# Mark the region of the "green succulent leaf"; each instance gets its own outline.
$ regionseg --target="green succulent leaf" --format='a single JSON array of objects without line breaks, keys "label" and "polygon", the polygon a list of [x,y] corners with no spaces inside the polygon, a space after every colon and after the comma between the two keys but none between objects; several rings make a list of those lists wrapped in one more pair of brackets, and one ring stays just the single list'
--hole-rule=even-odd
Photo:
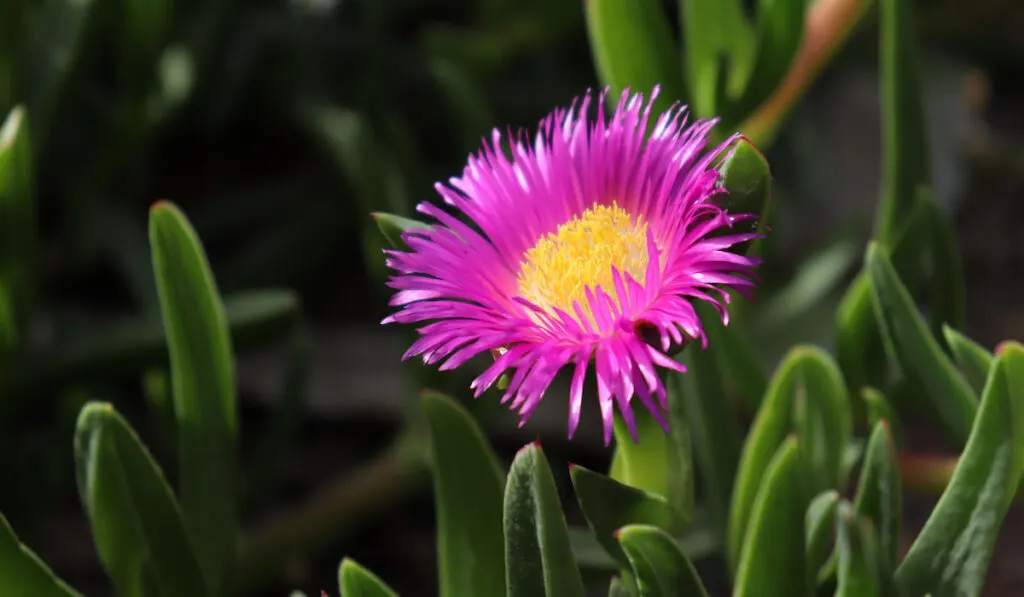
[{"label": "green succulent leaf", "polygon": [[879,572],[886,581],[890,580],[897,563],[902,506],[902,494],[895,442],[885,419],[874,424],[868,444],[853,506],[857,517],[869,520],[873,524],[880,561],[883,565]]},{"label": "green succulent leaf", "polygon": [[679,548],[675,540],[661,529],[647,525],[627,525],[616,534],[623,551],[627,555],[637,582],[640,597],[706,597],[707,593],[700,578],[692,564]]},{"label": "green succulent leaf", "polygon": [[[599,541],[591,526],[569,526],[569,533],[574,553],[583,575],[585,583],[600,582],[629,568],[628,561],[624,569],[620,560],[612,557],[604,544]],[[719,556],[722,551],[723,543],[708,517],[701,513],[697,516],[694,524],[681,536],[675,539],[680,548],[692,561]]]},{"label": "green succulent leaf", "polygon": [[1024,346],[1015,342],[1003,345],[990,371],[979,410],[966,445],[951,479],[932,513],[896,571],[896,582],[903,595],[920,595],[930,593],[935,597],[980,594],[1000,526],[1020,483],[1024,454]]},{"label": "green succulent leaf", "polygon": [[866,264],[872,284],[877,319],[885,335],[891,342],[891,349],[906,379],[921,389],[941,421],[958,442],[966,442],[977,406],[975,395],[947,358],[917,309],[910,294],[899,278],[888,256],[876,242],[868,245]]},{"label": "green succulent leaf", "polygon": [[586,593],[572,549],[554,478],[540,445],[535,443],[521,449],[513,461],[505,488],[504,507],[505,551],[508,597],[583,597]]},{"label": "green succulent leaf", "polygon": [[691,520],[694,498],[693,477],[688,428],[685,420],[675,416],[671,422],[672,433],[667,434],[647,411],[637,410],[634,415],[639,441],[635,442],[621,418],[615,418],[614,431],[616,439],[616,467],[612,474],[613,479],[647,494],[661,498],[669,518],[659,521],[663,529],[674,534],[681,534]]},{"label": "green succulent leaf", "polygon": [[618,102],[619,96],[626,88],[649,95],[655,85],[661,85],[661,92],[652,112],[659,115],[675,101],[685,101],[685,90],[681,74],[682,68],[675,43],[665,14],[657,0],[587,0],[584,4],[588,35],[596,69],[601,81],[609,86],[613,105]]},{"label": "green succulent leaf", "polygon": [[791,435],[778,447],[765,472],[749,518],[749,527],[736,570],[733,596],[738,597],[796,597],[810,595],[810,583],[806,571],[805,548],[805,514],[809,501],[806,483],[805,459],[800,453],[802,449],[796,437]]},{"label": "green succulent leaf", "polygon": [[[721,185],[726,190],[725,205],[731,214],[757,214],[757,219],[737,222],[731,229],[723,230],[721,234],[730,234],[756,232],[762,236],[765,232],[771,209],[772,178],[770,168],[766,158],[748,139],[740,138],[730,150],[721,167]],[[741,254],[760,252],[764,239],[756,239],[734,246],[731,250]],[[759,377],[763,387],[764,377],[763,372]],[[758,397],[764,392],[762,387]]]},{"label": "green succulent leaf", "polygon": [[880,564],[879,548],[874,528],[869,519],[859,518],[848,503],[844,502],[840,505],[836,523],[838,564],[836,597],[881,597],[895,594],[891,573],[887,580]]},{"label": "green succulent leaf", "polygon": [[[701,475],[710,517],[724,535],[728,519],[728,507],[741,450],[741,435],[737,415],[723,388],[723,377],[711,349],[701,351],[699,346],[691,346],[675,357],[687,365],[688,373],[670,375],[667,382],[668,400],[673,422],[681,420],[686,422],[698,471]],[[706,331],[714,326],[721,326],[720,320],[709,305],[703,303],[696,306]],[[679,435],[676,430],[671,435]]]},{"label": "green succulent leaf", "polygon": [[745,17],[741,3],[737,0],[686,0],[679,2],[685,48],[687,81],[695,111],[699,117],[711,117],[720,114],[725,94],[736,96],[742,91],[749,79],[755,58],[755,35],[752,26]]},{"label": "green succulent leaf", "polygon": [[862,269],[851,283],[843,297],[836,312],[836,355],[849,388],[855,392],[866,385],[880,385],[884,381],[884,371],[887,363],[885,352],[871,349],[881,344],[881,337],[877,321],[873,312],[873,298],[871,281],[866,270]]},{"label": "green succulent leaf", "polygon": [[875,388],[866,387],[862,389],[861,395],[867,406],[868,423],[873,427],[881,421],[885,421],[889,429],[894,445],[900,445],[900,424],[899,419],[895,410],[883,394]]},{"label": "green succulent leaf", "polygon": [[416,230],[420,229],[427,230],[431,229],[430,225],[421,221],[407,218],[387,213],[373,213],[371,215],[376,223],[381,233],[393,249],[403,249],[407,247],[402,239],[402,234],[408,230]]},{"label": "green succulent leaf", "polygon": [[161,202],[152,207],[150,218],[150,242],[169,352],[172,391],[178,436],[178,480],[184,518],[195,545],[208,582],[215,593],[230,579],[237,546],[238,521],[236,480],[238,419],[232,345],[225,310],[201,243],[185,215],[171,203]]},{"label": "green succulent leaf", "polygon": [[81,597],[81,595],[57,577],[49,567],[33,552],[19,540],[5,517],[0,513],[0,576],[3,580],[5,591],[9,591],[11,595],[24,595],[34,597]]},{"label": "green succulent leaf", "polygon": [[966,285],[961,253],[952,224],[942,209],[931,190],[923,188],[918,191],[917,202],[923,211],[924,227],[922,233],[925,237],[921,252],[920,265],[909,268],[899,267],[901,274],[908,269],[918,269],[928,279],[930,290],[929,296],[932,310],[931,327],[933,335],[942,343],[943,337],[943,326],[947,324],[962,330],[966,324]]},{"label": "green succulent leaf", "polygon": [[833,360],[821,349],[810,346],[797,346],[786,355],[779,367],[754,422],[743,451],[731,505],[728,541],[730,560],[735,568],[743,551],[755,503],[771,461],[789,434],[795,429],[808,447],[803,456],[808,459],[808,489],[812,495],[824,490],[838,488],[842,481],[844,452],[852,434],[852,413],[841,376]]},{"label": "green succulent leaf", "polygon": [[130,426],[108,403],[87,403],[79,417],[74,442],[78,488],[84,508],[91,524],[93,537],[101,560],[119,595],[127,597],[142,597],[154,594],[151,589],[158,586],[162,594],[206,596],[214,594],[209,589],[182,520],[181,512],[160,468]]},{"label": "green succulent leaf", "polygon": [[635,597],[634,592],[633,594],[627,584],[618,577],[612,577],[609,587],[608,597]]},{"label": "green succulent leaf", "polygon": [[340,595],[344,597],[398,597],[397,593],[387,586],[380,578],[351,559],[345,557],[339,569],[339,581]]},{"label": "green succulent leaf", "polygon": [[943,334],[955,360],[966,380],[973,390],[979,394],[983,391],[994,358],[991,352],[950,326],[943,325]]},{"label": "green succulent leaf", "polygon": [[15,107],[0,127],[0,360],[18,344],[25,332],[24,327],[34,290],[36,229],[33,182],[34,176],[33,151],[27,115],[24,107]]},{"label": "green succulent leaf", "polygon": [[897,236],[900,223],[912,209],[920,186],[930,186],[930,150],[925,119],[926,111],[923,102],[923,88],[918,60],[915,33],[913,29],[911,4],[906,0],[883,0],[880,4],[881,103],[882,107],[883,147],[882,194],[877,214],[876,237],[890,247]]},{"label": "green succulent leaf", "polygon": [[422,406],[429,430],[437,521],[440,597],[460,597],[464,595],[490,595],[501,596],[506,594],[504,537],[502,528],[504,480],[497,458],[479,426],[470,414],[453,400],[437,393],[428,392],[423,395]]},{"label": "green succulent leaf", "polygon": [[816,497],[810,502],[805,515],[805,545],[806,560],[808,569],[812,575],[816,575],[828,559],[835,539],[835,521],[837,506],[840,500],[838,492],[834,490],[827,490]]},{"label": "green succulent leaf", "polygon": [[664,529],[669,529],[673,518],[672,508],[663,496],[631,487],[583,467],[573,465],[569,470],[579,505],[595,537],[609,554],[616,559],[621,567],[628,569],[630,564],[614,535],[621,528],[630,524],[645,524]]}]

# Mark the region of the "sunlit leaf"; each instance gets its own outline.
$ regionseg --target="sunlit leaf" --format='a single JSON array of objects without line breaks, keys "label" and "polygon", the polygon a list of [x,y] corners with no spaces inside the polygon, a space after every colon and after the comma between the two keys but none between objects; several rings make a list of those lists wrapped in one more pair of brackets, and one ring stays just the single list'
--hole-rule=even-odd
[{"label": "sunlit leaf", "polygon": [[157,587],[168,595],[193,595],[199,597],[211,595],[182,520],[178,505],[159,467],[129,425],[108,403],[88,403],[80,414],[74,442],[79,492],[88,517],[99,556],[119,595],[127,597],[147,597]]},{"label": "sunlit leaf", "polygon": [[236,482],[238,419],[233,352],[224,306],[200,241],[184,214],[170,203],[160,202],[152,208],[150,216],[150,242],[169,352],[173,399],[178,433],[178,481],[184,519],[198,551],[199,559],[210,587],[216,592],[230,579],[237,549],[238,497]]},{"label": "sunlit leaf", "polygon": [[504,534],[502,529],[504,480],[495,455],[479,426],[468,412],[451,399],[435,393],[425,393],[421,402],[428,425],[434,473],[434,494],[436,506],[440,591],[441,597],[460,597],[464,595],[506,595]]},{"label": "sunlit leaf", "polygon": [[20,542],[4,516],[0,513],[0,577],[3,581],[5,591],[9,591],[11,595],[24,595],[34,597],[81,597],[81,595],[57,577],[49,567],[33,552]]},{"label": "sunlit leaf", "polygon": [[525,447],[518,452],[512,464],[505,490],[504,507],[505,555],[508,597],[584,597],[585,589],[571,547],[566,524],[554,479],[547,461],[539,445],[535,443]]},{"label": "sunlit leaf", "polygon": [[659,528],[645,525],[629,525],[620,530],[617,537],[632,566],[641,597],[706,597],[707,593],[699,576],[692,564],[669,535]]},{"label": "sunlit leaf", "polygon": [[900,591],[906,595],[980,595],[1000,526],[1020,483],[1024,455],[1024,346],[1017,342],[1004,345],[997,355],[986,384],[978,414],[974,419],[970,435],[950,481],[924,526],[897,569],[896,578]]},{"label": "sunlit leaf", "polygon": [[593,58],[600,80],[610,87],[612,105],[618,102],[619,96],[626,88],[649,95],[656,84],[661,86],[660,96],[652,113],[659,114],[675,101],[685,101],[685,92],[682,82],[682,69],[677,49],[667,20],[658,0],[587,0],[584,4],[588,35]]}]

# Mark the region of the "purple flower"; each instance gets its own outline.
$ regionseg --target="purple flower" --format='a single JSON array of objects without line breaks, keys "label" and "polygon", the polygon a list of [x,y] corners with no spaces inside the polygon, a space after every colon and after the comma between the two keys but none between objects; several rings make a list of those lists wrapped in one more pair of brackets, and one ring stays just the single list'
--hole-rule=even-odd
[{"label": "purple flower", "polygon": [[676,105],[660,116],[650,136],[646,133],[656,87],[649,101],[626,90],[609,121],[604,117],[604,92],[599,96],[596,121],[588,118],[591,94],[543,119],[533,145],[522,135],[510,144],[511,160],[505,152],[498,129],[479,154],[470,157],[461,177],[435,187],[455,215],[426,202],[416,208],[438,221],[432,228],[408,230],[402,235],[410,251],[387,251],[387,265],[396,272],[387,285],[397,290],[389,304],[400,309],[382,323],[426,323],[403,358],[421,355],[427,365],[441,362],[440,370],[456,369],[475,356],[490,350],[495,362],[470,384],[477,398],[507,372],[512,376],[502,400],[519,412],[523,426],[560,370],[570,364],[574,369],[569,399],[569,438],[575,433],[582,407],[584,379],[593,367],[606,445],[611,441],[615,406],[637,441],[631,402],[638,398],[667,432],[665,386],[658,374],[658,367],[684,372],[686,368],[666,353],[696,338],[706,347],[706,338],[691,300],[711,302],[728,324],[728,287],[749,297],[758,260],[727,251],[731,246],[756,238],[758,234],[728,231],[736,221],[755,219],[756,214],[730,214],[715,200],[722,190],[718,165],[736,136],[704,153],[714,121],[687,122],[685,108]]}]

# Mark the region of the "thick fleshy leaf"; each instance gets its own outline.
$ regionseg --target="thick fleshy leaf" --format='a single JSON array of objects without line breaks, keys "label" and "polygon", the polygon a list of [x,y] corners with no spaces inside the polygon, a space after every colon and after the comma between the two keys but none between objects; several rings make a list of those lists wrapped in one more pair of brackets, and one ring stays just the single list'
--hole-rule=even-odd
[{"label": "thick fleshy leaf", "polygon": [[434,493],[437,520],[440,597],[460,597],[464,595],[506,595],[505,554],[502,523],[504,479],[496,457],[479,426],[468,412],[450,398],[428,391],[422,398],[422,407],[428,424],[433,465]]},{"label": "thick fleshy leaf", "polygon": [[1024,346],[1015,342],[1006,344],[999,350],[987,381],[978,413],[969,438],[950,481],[929,518],[896,571],[897,586],[904,595],[979,595],[1002,521],[1017,491],[1024,461]]},{"label": "thick fleshy leaf", "polygon": [[979,394],[983,391],[994,357],[989,351],[952,327],[946,325],[942,327],[944,336],[958,367],[973,390]]},{"label": "thick fleshy leaf", "polygon": [[570,473],[578,502],[585,517],[596,538],[609,554],[618,560],[620,566],[628,569],[629,563],[614,535],[620,528],[630,524],[643,524],[669,529],[673,518],[672,509],[665,497],[622,484],[613,479],[580,466],[571,466]]},{"label": "thick fleshy leaf", "polygon": [[626,583],[622,581],[619,577],[612,577],[609,587],[608,597],[634,597]]},{"label": "thick fleshy leaf", "polygon": [[35,270],[36,223],[33,184],[33,151],[27,115],[24,108],[17,107],[8,114],[0,129],[0,357],[17,345],[25,334],[24,326],[33,293]]},{"label": "thick fleshy leaf", "polygon": [[[710,517],[724,535],[729,515],[728,507],[741,450],[741,434],[735,409],[725,394],[722,384],[722,376],[711,350],[700,350],[700,346],[691,346],[676,357],[687,365],[688,373],[669,375],[667,386],[669,406],[674,418],[686,421],[692,443],[693,456],[703,483],[705,500]],[[702,321],[713,321],[702,316]]]},{"label": "thick fleshy leaf", "polygon": [[617,102],[622,91],[627,88],[648,95],[656,84],[661,86],[660,96],[651,113],[661,113],[672,103],[685,100],[682,69],[675,42],[665,14],[658,0],[587,0],[584,4],[588,35],[595,65],[600,80],[611,88],[613,102]]},{"label": "thick fleshy leaf", "polygon": [[881,420],[874,424],[867,447],[854,501],[854,509],[857,516],[869,520],[873,524],[879,549],[878,555],[883,566],[878,572],[889,582],[897,563],[901,523],[902,501],[901,482],[893,437],[885,420]]},{"label": "thick fleshy leaf", "polygon": [[396,593],[374,574],[349,558],[345,558],[342,562],[338,572],[340,595],[344,597],[399,597]]},{"label": "thick fleshy leaf", "polygon": [[81,595],[57,577],[49,567],[33,552],[26,546],[21,544],[6,518],[0,513],[0,573],[5,591],[12,595],[22,595],[34,597],[81,597]]},{"label": "thick fleshy leaf", "polygon": [[[847,290],[837,310],[836,347],[837,357],[851,392],[856,392],[866,385],[881,387],[887,382],[888,361],[885,352],[891,348],[877,320],[870,278],[866,263]],[[931,213],[937,209],[934,199],[930,193],[917,193],[917,199],[910,209],[902,218],[893,239],[883,244],[890,248],[890,254],[893,265],[910,288],[916,288],[926,266],[934,260],[929,251],[922,250],[922,238],[927,236],[930,227]]]},{"label": "thick fleshy leaf", "polygon": [[169,202],[155,204],[150,213],[150,236],[154,268],[169,351],[174,409],[177,422],[178,482],[184,519],[198,551],[200,562],[212,590],[216,593],[230,578],[237,548],[237,452],[238,418],[232,346],[224,307],[200,241],[184,214]]},{"label": "thick fleshy leaf", "polygon": [[[612,557],[605,546],[597,538],[592,528],[588,526],[569,526],[569,533],[574,553],[586,583],[606,580],[611,575],[619,574],[623,569],[620,561]],[[675,538],[679,547],[692,561],[718,556],[722,551],[724,543],[707,516],[698,515],[689,529],[681,537]]]},{"label": "thick fleshy leaf", "polygon": [[504,507],[505,554],[508,597],[584,597],[585,589],[571,546],[556,484],[548,463],[539,444],[533,443],[520,450],[513,461],[505,488]]},{"label": "thick fleshy leaf", "polygon": [[381,233],[394,249],[404,249],[406,246],[401,237],[402,233],[410,229],[431,229],[430,225],[421,221],[407,218],[387,213],[373,213],[371,215],[376,223]]},{"label": "thick fleshy leaf", "polygon": [[212,595],[193,550],[193,544],[186,532],[178,505],[159,467],[129,425],[108,403],[88,403],[79,416],[74,442],[78,488],[100,558],[119,595],[127,597],[146,597],[156,587],[166,595]]},{"label": "thick fleshy leaf", "polygon": [[808,462],[812,493],[841,487],[844,480],[844,457],[853,432],[853,417],[852,410],[838,366],[829,354],[818,347],[806,346],[797,348],[804,351],[799,357],[801,363],[795,387],[794,402],[794,426],[800,436]]},{"label": "thick fleshy leaf", "polygon": [[759,0],[758,9],[756,43],[753,62],[749,79],[745,84],[743,92],[731,110],[737,120],[744,119],[766,99],[778,86],[791,66],[797,51],[803,41],[805,11],[809,3],[805,0]]},{"label": "thick fleshy leaf", "polygon": [[[730,232],[723,231],[724,234],[757,231],[763,234],[771,205],[772,177],[769,165],[763,154],[746,139],[740,139],[731,149],[721,168],[721,185],[728,192],[724,197],[725,205],[732,214],[756,214],[760,216],[757,220],[748,220],[737,222]],[[750,242],[735,246],[733,250],[744,255],[750,248]]]},{"label": "thick fleshy leaf", "polygon": [[661,497],[670,517],[660,522],[663,529],[676,535],[681,534],[688,524],[692,513],[694,497],[692,462],[688,427],[685,420],[678,417],[671,418],[672,433],[667,435],[648,412],[636,412],[635,420],[639,442],[634,442],[622,418],[616,418],[614,426],[616,441],[616,467],[612,474],[612,479],[651,495]]},{"label": "thick fleshy leaf", "polygon": [[795,436],[791,436],[779,446],[767,468],[751,512],[748,532],[735,574],[733,597],[797,597],[810,595],[810,584],[806,572],[805,547],[805,513],[810,499],[806,490],[806,477],[800,443]]},{"label": "thick fleshy leaf", "polygon": [[873,312],[873,296],[871,282],[866,270],[862,269],[851,283],[843,297],[836,312],[836,354],[846,381],[851,391],[855,392],[866,385],[878,385],[884,382],[884,373],[887,362],[883,351],[873,348],[880,347],[881,337],[876,318]]},{"label": "thick fleshy leaf", "polygon": [[836,490],[829,490],[820,494],[812,500],[807,509],[805,517],[805,548],[807,567],[812,576],[816,575],[829,557],[835,538],[835,520],[837,505],[841,498]]},{"label": "thick fleshy leaf", "polygon": [[843,502],[839,508],[836,524],[838,563],[836,597],[881,597],[894,594],[894,587],[890,571],[890,578],[886,580],[880,565],[879,547],[874,528],[870,520],[858,517],[849,503]]},{"label": "thick fleshy leaf", "polygon": [[962,330],[966,324],[966,283],[960,248],[957,242],[953,224],[934,196],[934,192],[925,188],[920,188],[916,202],[922,206],[925,223],[925,228],[922,233],[925,237],[924,245],[921,249],[922,254],[920,269],[928,281],[931,313],[931,327],[933,335],[942,343],[943,337],[943,326],[947,324]]},{"label": "thick fleshy leaf", "polygon": [[926,113],[923,103],[923,89],[918,61],[916,36],[913,28],[911,3],[907,0],[883,0],[880,4],[880,49],[882,125],[883,130],[882,163],[882,192],[875,225],[876,237],[882,242],[891,247],[902,221],[911,210],[920,186],[930,186],[930,150],[925,119]]},{"label": "thick fleshy leaf", "polygon": [[742,4],[737,0],[684,0],[679,3],[685,47],[687,81],[693,106],[698,116],[706,118],[717,116],[721,111],[724,92],[734,96],[740,93],[749,79],[755,56],[755,37],[753,28],[744,15]]},{"label": "thick fleshy leaf", "polygon": [[890,403],[881,392],[874,388],[866,387],[860,392],[867,406],[867,411],[868,423],[873,427],[880,421],[885,421],[889,429],[894,446],[899,446],[901,436],[899,419],[896,412]]},{"label": "thick fleshy leaf", "polygon": [[877,317],[880,325],[892,344],[892,349],[905,378],[921,389],[941,421],[958,442],[966,442],[977,406],[974,393],[955,369],[930,331],[882,247],[873,242],[868,245],[866,264],[871,281]]},{"label": "thick fleshy leaf", "polygon": [[778,448],[795,428],[801,436],[801,441],[809,447],[802,456],[808,459],[808,490],[812,495],[827,489],[836,489],[841,485],[843,471],[842,458],[852,432],[852,414],[840,374],[832,359],[821,349],[809,346],[797,346],[788,353],[778,368],[748,436],[737,476],[732,499],[729,526],[729,556],[735,570],[751,527],[750,522],[755,501],[764,481],[764,476]]},{"label": "thick fleshy leaf", "polygon": [[629,525],[620,530],[617,534],[618,541],[629,560],[635,576],[641,597],[706,597],[707,593],[699,576],[692,564],[669,535],[659,528],[646,525]]}]

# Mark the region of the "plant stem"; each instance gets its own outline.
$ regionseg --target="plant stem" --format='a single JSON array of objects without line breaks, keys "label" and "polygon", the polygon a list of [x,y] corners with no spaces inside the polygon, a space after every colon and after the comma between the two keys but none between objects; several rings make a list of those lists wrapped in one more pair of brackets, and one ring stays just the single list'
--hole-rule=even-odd
[{"label": "plant stem", "polygon": [[280,570],[288,559],[305,554],[339,538],[404,499],[427,483],[431,479],[425,462],[398,444],[354,473],[333,481],[307,501],[269,521],[243,538],[237,570],[241,572],[236,580],[235,594],[249,594]]},{"label": "plant stem", "polygon": [[823,67],[827,64],[849,37],[852,31],[865,15],[871,0],[820,0],[808,9],[805,21],[804,39],[785,77],[775,90],[738,129],[757,146],[764,147],[770,145],[785,117],[802,97]]}]

